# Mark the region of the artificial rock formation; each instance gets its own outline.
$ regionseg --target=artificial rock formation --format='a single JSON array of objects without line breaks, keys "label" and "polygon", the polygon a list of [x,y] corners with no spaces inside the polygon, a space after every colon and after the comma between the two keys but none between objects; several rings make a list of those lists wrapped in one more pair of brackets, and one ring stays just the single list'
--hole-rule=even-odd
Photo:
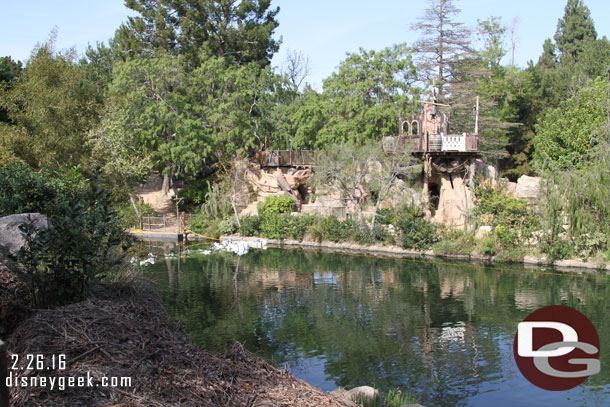
[{"label": "artificial rock formation", "polygon": [[465,183],[462,177],[454,177],[450,174],[440,174],[440,194],[438,207],[433,218],[433,222],[454,226],[463,226],[466,222],[466,214],[472,209],[473,205],[472,191]]},{"label": "artificial rock formation", "polygon": [[515,191],[515,197],[525,199],[529,203],[533,203],[537,202],[540,198],[540,177],[532,177],[524,175],[518,179]]},{"label": "artificial rock formation", "polygon": [[296,170],[292,168],[287,168],[277,167],[274,169],[265,169],[252,163],[245,171],[245,177],[252,191],[253,191],[249,199],[250,203],[241,213],[243,215],[249,215],[256,214],[256,208],[259,202],[262,202],[266,196],[279,196],[286,195],[294,198],[298,209],[305,201],[307,196],[310,191],[307,183],[312,174],[311,169],[306,169]]}]

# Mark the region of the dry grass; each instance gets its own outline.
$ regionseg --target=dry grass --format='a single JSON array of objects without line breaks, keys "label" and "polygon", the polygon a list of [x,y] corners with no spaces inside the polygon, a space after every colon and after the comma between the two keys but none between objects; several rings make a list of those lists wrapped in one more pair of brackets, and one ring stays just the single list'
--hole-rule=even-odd
[{"label": "dry grass", "polygon": [[284,370],[278,370],[260,358],[246,351],[238,344],[224,354],[216,355],[196,347],[169,318],[155,289],[147,282],[139,281],[137,289],[126,296],[115,290],[112,299],[95,299],[50,310],[38,310],[19,325],[8,339],[9,353],[20,354],[20,365],[26,354],[38,353],[48,355],[66,354],[67,370],[17,371],[18,375],[63,376],[84,376],[89,372],[95,383],[100,383],[101,377],[126,376],[133,378],[131,388],[67,388],[63,391],[40,387],[32,389],[12,388],[12,402],[14,406],[267,406],[348,406],[350,403],[319,391]]}]

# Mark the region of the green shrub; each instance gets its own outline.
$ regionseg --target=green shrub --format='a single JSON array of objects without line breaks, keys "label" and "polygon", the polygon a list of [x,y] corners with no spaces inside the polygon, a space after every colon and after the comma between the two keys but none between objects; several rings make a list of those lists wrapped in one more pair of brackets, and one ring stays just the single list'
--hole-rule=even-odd
[{"label": "green shrub", "polygon": [[261,217],[260,227],[263,237],[271,239],[282,239],[286,237],[288,233],[289,225],[289,215],[280,213],[270,213],[272,214],[267,214]]},{"label": "green shrub", "polygon": [[576,254],[582,258],[587,258],[595,255],[598,253],[602,253],[610,248],[610,236],[598,230],[597,230],[577,237],[574,243]]},{"label": "green shrub", "polygon": [[210,218],[204,214],[200,213],[188,219],[187,226],[191,230],[196,233],[201,233],[207,226],[210,222]]},{"label": "green shrub", "polygon": [[355,241],[357,243],[364,245],[370,245],[375,243],[375,239],[369,226],[365,223],[361,224],[355,222],[352,224],[346,224],[346,228],[348,231],[349,235],[348,239]]},{"label": "green shrub", "polygon": [[497,252],[498,248],[497,240],[494,235],[489,235],[483,237],[479,242],[479,252],[485,255],[493,256]]},{"label": "green shrub", "polygon": [[289,216],[287,228],[286,232],[288,236],[296,240],[301,241],[304,237],[315,220],[315,217],[310,215],[298,215],[294,216],[286,215]]},{"label": "green shrub", "polygon": [[429,248],[440,239],[439,238],[436,225],[429,222],[422,218],[417,217],[413,217],[409,214],[401,218],[398,226],[401,233],[400,237],[403,248],[411,249],[424,250]]},{"label": "green shrub", "polygon": [[347,241],[351,235],[350,231],[354,228],[347,222],[341,222],[335,215],[320,219],[318,219],[312,226],[312,236],[315,240],[320,241],[325,240],[334,242]]},{"label": "green shrub", "polygon": [[475,194],[479,204],[474,208],[473,213],[475,216],[480,217],[483,215],[492,215],[491,226],[501,225],[508,226],[522,225],[528,222],[533,222],[533,220],[529,215],[525,200],[511,196],[489,186],[484,186],[476,187]]},{"label": "green shrub", "polygon": [[257,216],[245,216],[239,219],[241,225],[239,231],[240,235],[245,236],[255,236],[259,235],[260,231],[260,218]]},{"label": "green shrub", "polygon": [[222,219],[211,219],[205,214],[200,213],[193,217],[189,219],[187,227],[192,231],[198,234],[208,237],[217,238],[221,235],[220,224],[222,221]]},{"label": "green shrub", "polygon": [[236,221],[235,217],[229,216],[231,217],[226,217],[222,220],[219,222],[218,226],[219,230],[222,235],[230,235],[236,233],[238,230],[237,219]]},{"label": "green shrub", "polygon": [[71,174],[60,174],[44,170],[36,171],[24,164],[14,163],[0,167],[0,217],[12,214],[38,212],[46,215],[52,219],[57,215],[61,216],[62,210],[60,203],[67,201],[80,194],[85,190],[85,186],[79,176]]},{"label": "green shrub", "polygon": [[277,214],[290,213],[294,211],[296,207],[295,199],[287,196],[267,196],[264,201],[259,205],[258,212],[260,216],[272,215]]},{"label": "green shrub", "polygon": [[474,234],[472,233],[457,229],[451,229],[440,241],[434,245],[433,249],[435,253],[446,254],[470,254],[475,249],[476,245]]},{"label": "green shrub", "polygon": [[[134,209],[132,204],[129,202],[118,205],[116,208],[117,214],[121,221],[122,226],[126,229],[133,227],[139,228],[140,224],[140,219]],[[141,216],[156,216],[157,214],[153,208],[149,204],[143,203],[137,203],[138,208]]]},{"label": "green shrub", "polygon": [[377,211],[376,220],[376,224],[386,225],[393,224],[395,223],[397,219],[397,213],[399,212],[392,208],[382,208],[384,209],[380,209]]},{"label": "green shrub", "polygon": [[205,229],[203,229],[201,234],[208,237],[217,239],[220,237],[221,233],[219,225],[221,221],[222,220],[215,219],[210,221],[209,222],[206,226]]},{"label": "green shrub", "polygon": [[502,262],[522,262],[525,254],[523,247],[519,246],[511,246],[513,247],[504,248],[499,252],[495,255],[495,261]]},{"label": "green shrub", "polygon": [[309,230],[310,235],[313,240],[319,243],[323,241],[325,238],[324,226],[321,221],[314,221]]},{"label": "green shrub", "polygon": [[408,405],[417,404],[417,399],[409,393],[404,394],[398,389],[390,389],[387,393],[378,395],[371,399],[367,397],[357,397],[354,401],[359,405],[363,407],[401,407]]},{"label": "green shrub", "polygon": [[85,299],[91,283],[109,276],[120,267],[122,257],[129,243],[124,233],[122,225],[111,204],[110,193],[103,189],[99,180],[93,180],[87,190],[55,203],[57,212],[53,218],[51,228],[37,231],[32,225],[26,224],[21,227],[26,244],[18,253],[19,261],[23,264],[25,279],[30,291],[35,306],[54,306]]},{"label": "green shrub", "polygon": [[211,189],[210,182],[207,180],[194,179],[196,180],[189,181],[187,185],[183,188],[179,190],[177,196],[184,199],[181,202],[181,208],[189,208],[203,204],[206,200],[206,197]]},{"label": "green shrub", "polygon": [[390,244],[394,244],[395,240],[391,233],[385,228],[381,225],[379,224],[375,224],[373,228],[371,229],[371,233],[374,241],[377,242],[385,242]]},{"label": "green shrub", "polygon": [[561,260],[567,258],[571,256],[572,252],[570,245],[568,241],[558,237],[559,238],[553,239],[548,239],[543,242],[541,246],[542,251],[547,255],[549,261]]}]

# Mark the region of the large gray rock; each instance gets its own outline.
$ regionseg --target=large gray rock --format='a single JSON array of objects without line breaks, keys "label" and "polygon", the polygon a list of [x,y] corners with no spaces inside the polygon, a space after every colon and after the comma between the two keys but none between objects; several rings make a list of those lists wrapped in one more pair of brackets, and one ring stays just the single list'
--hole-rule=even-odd
[{"label": "large gray rock", "polygon": [[346,392],[346,398],[350,399],[356,402],[365,401],[365,400],[370,402],[374,400],[379,394],[378,390],[375,389],[369,386],[361,386],[352,389]]},{"label": "large gray rock", "polygon": [[497,173],[496,168],[491,165],[486,164],[482,159],[476,159],[474,163],[475,167],[475,174],[481,176],[487,180],[495,181]]},{"label": "large gray rock", "polygon": [[524,175],[518,179],[515,194],[516,198],[523,198],[533,203],[539,200],[540,196],[540,177],[532,177]]},{"label": "large gray rock", "polygon": [[46,229],[48,226],[48,221],[46,216],[39,213],[25,213],[23,214],[16,214],[3,217],[0,218],[0,260],[2,260],[9,255],[15,255],[22,248],[25,243],[24,239],[18,226],[31,221],[37,229]]}]

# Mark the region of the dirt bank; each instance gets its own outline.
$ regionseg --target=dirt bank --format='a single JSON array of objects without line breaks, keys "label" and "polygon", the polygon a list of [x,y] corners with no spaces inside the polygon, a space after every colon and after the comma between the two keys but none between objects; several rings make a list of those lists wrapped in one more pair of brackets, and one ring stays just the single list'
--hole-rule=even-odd
[{"label": "dirt bank", "polygon": [[[238,344],[224,354],[213,354],[196,347],[167,314],[158,293],[151,283],[144,280],[136,280],[130,284],[97,293],[97,298],[51,310],[37,310],[18,325],[7,339],[8,353],[19,355],[19,369],[11,371],[15,378],[32,377],[90,377],[94,387],[55,389],[44,387],[11,389],[12,405],[19,406],[260,406],[348,406],[345,401],[323,393],[285,371],[276,369],[260,358],[246,351]],[[46,356],[45,371],[23,369],[27,363],[27,354],[42,354]],[[131,377],[131,386],[102,387],[102,377]],[[51,365],[52,355],[65,355],[66,364],[65,371]]]}]

